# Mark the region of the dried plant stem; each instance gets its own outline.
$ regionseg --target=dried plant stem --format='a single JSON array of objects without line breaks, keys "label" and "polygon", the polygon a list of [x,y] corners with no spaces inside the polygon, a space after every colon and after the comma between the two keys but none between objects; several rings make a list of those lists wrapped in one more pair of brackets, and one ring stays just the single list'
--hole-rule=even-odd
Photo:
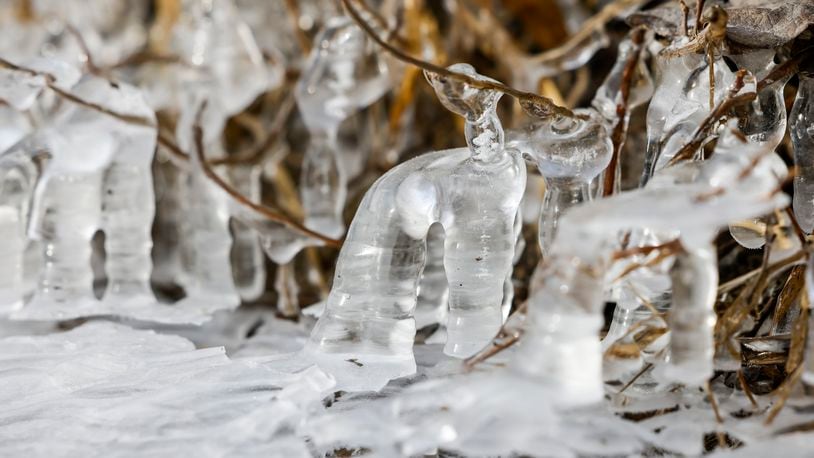
[{"label": "dried plant stem", "polygon": [[[341,0],[349,14],[353,19],[367,34],[371,39],[388,52],[401,61],[418,67],[426,71],[463,82],[475,88],[502,92],[519,100],[523,108],[530,114],[536,117],[548,117],[557,116],[575,119],[588,119],[583,115],[579,115],[564,107],[558,106],[549,99],[535,94],[519,90],[497,82],[476,80],[468,75],[462,74],[412,56],[398,49],[379,36],[367,22],[361,17],[360,13],[353,5],[353,0]],[[359,2],[364,0],[355,0]]]},{"label": "dried plant stem", "polygon": [[686,3],[682,0],[678,0],[680,9],[682,13],[681,30],[682,36],[689,36],[688,27],[688,19],[689,9]]},{"label": "dried plant stem", "polygon": [[711,110],[709,114],[699,125],[690,141],[681,148],[669,162],[668,166],[673,165],[683,160],[688,160],[693,158],[697,150],[702,146],[709,136],[719,120],[725,115],[729,113],[732,108],[742,103],[753,100],[757,95],[751,92],[744,94],[738,95],[738,93],[745,85],[744,79],[747,74],[745,70],[739,70],[736,75],[736,78],[729,90],[727,96],[716,106]]},{"label": "dried plant stem", "polygon": [[646,2],[643,0],[616,0],[608,4],[596,14],[584,22],[581,29],[573,35],[562,45],[549,51],[544,52],[533,57],[530,61],[538,64],[556,60],[580,46],[584,41],[589,39],[593,33],[603,28],[606,24],[617,16],[626,11],[640,6]]},{"label": "dried plant stem", "polygon": [[[738,287],[761,273],[762,268],[759,268],[742,275],[719,286],[718,290],[718,294],[722,294]],[[793,255],[769,265],[768,268],[770,278],[775,274],[781,271],[786,267],[802,260],[806,257],[806,252],[800,251]]]},{"label": "dried plant stem", "polygon": [[214,172],[209,164],[206,163],[203,142],[203,130],[200,124],[200,119],[206,104],[204,103],[200,107],[196,116],[196,121],[193,127],[194,143],[194,147],[197,160],[200,162],[204,175],[238,202],[262,215],[268,219],[279,223],[297,232],[321,241],[329,246],[336,247],[341,246],[341,241],[327,237],[306,227],[274,209],[253,202],[227,183]]},{"label": "dried plant stem", "polygon": [[627,382],[616,394],[621,394],[634,384],[636,380],[637,380],[648,371],[654,367],[654,363],[647,363],[644,367]]},{"label": "dried plant stem", "polygon": [[18,19],[23,22],[31,21],[35,19],[34,9],[33,7],[32,0],[16,0],[16,5],[15,12]]},{"label": "dried plant stem", "polygon": [[50,74],[14,64],[4,58],[0,58],[0,66],[31,75],[43,77],[48,88],[64,99],[85,107],[118,119],[127,123],[152,127],[156,125],[153,120],[134,115],[114,111],[92,102],[80,98],[73,94],[62,89],[55,84],[56,78]]},{"label": "dried plant stem", "polygon": [[783,408],[793,388],[802,376],[803,369],[803,365],[799,365],[786,379],[776,391],[778,394],[778,398],[774,405],[770,409],[764,422],[765,425],[770,425]]},{"label": "dried plant stem", "polygon": [[704,6],[706,0],[696,0],[696,14],[694,28],[694,32],[696,36],[700,33],[701,29],[700,25],[701,25]]},{"label": "dried plant stem", "polygon": [[283,100],[274,117],[265,138],[247,152],[242,154],[231,155],[209,161],[211,165],[255,164],[254,165],[262,163],[266,152],[270,150],[278,140],[295,105],[295,101],[292,93],[288,93]]},{"label": "dried plant stem", "polygon": [[72,35],[73,35],[86,59],[85,64],[88,72],[94,74],[100,74],[100,69],[96,65],[86,41],[85,40],[80,31],[70,24],[66,25],[66,30]]}]

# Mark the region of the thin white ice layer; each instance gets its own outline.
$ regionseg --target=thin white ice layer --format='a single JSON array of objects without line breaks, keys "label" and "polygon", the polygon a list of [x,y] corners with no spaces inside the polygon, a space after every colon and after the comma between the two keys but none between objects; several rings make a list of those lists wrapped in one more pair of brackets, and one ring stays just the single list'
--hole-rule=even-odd
[{"label": "thin white ice layer", "polygon": [[0,456],[311,456],[298,428],[306,415],[323,409],[321,399],[333,389],[333,378],[312,367],[293,375],[279,373],[248,360],[233,360],[227,357],[222,347],[197,349],[186,339],[101,321],[88,323],[70,331],[42,336],[17,336],[0,339],[0,405]]}]

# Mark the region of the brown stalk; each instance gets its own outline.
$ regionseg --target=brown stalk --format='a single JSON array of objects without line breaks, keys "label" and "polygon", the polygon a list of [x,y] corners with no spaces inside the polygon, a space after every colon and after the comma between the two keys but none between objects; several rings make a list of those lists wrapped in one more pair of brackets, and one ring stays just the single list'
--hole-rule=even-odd
[{"label": "brown stalk", "polygon": [[682,13],[681,30],[682,36],[689,36],[688,27],[688,20],[689,8],[686,3],[682,0],[678,0],[680,9]]},{"label": "brown stalk", "polygon": [[669,162],[668,167],[684,160],[692,159],[697,151],[705,142],[720,119],[724,116],[729,113],[732,108],[742,103],[753,100],[756,96],[755,92],[738,95],[738,93],[745,85],[744,79],[747,73],[745,70],[739,70],[736,75],[736,78],[729,90],[727,95],[708,115],[699,125],[690,141],[681,148]]},{"label": "brown stalk", "polygon": [[556,48],[537,55],[531,58],[531,62],[538,63],[555,60],[577,48],[585,41],[590,38],[592,34],[601,29],[610,21],[623,12],[629,9],[640,6],[646,2],[642,0],[617,0],[608,4],[596,14],[584,22],[581,29],[573,35],[562,45]]},{"label": "brown stalk", "polygon": [[737,371],[738,380],[742,390],[749,400],[753,407],[757,408],[759,406],[750,388],[749,387],[742,370]]},{"label": "brown stalk", "polygon": [[56,78],[50,74],[14,64],[0,57],[0,66],[28,74],[34,76],[42,76],[45,80],[46,86],[62,98],[77,104],[131,124],[154,127],[155,123],[153,120],[134,115],[127,114],[114,111],[95,103],[84,100],[71,93],[64,90],[55,85]]},{"label": "brown stalk", "polygon": [[612,254],[612,260],[615,261],[638,255],[647,255],[655,251],[669,251],[674,253],[683,249],[681,245],[680,239],[675,239],[661,244],[655,245],[639,246],[616,251]]},{"label": "brown stalk", "polygon": [[694,32],[697,36],[701,30],[700,26],[702,19],[703,11],[705,0],[696,0],[696,14],[694,28]]},{"label": "brown stalk", "polygon": [[773,322],[776,324],[780,323],[796,300],[799,298],[804,286],[806,266],[800,265],[793,267],[777,299],[777,304],[774,311],[773,318]]},{"label": "brown stalk", "polygon": [[764,422],[765,425],[770,425],[783,408],[790,395],[793,388],[802,376],[803,369],[803,365],[799,365],[783,382],[779,388],[775,391],[778,395],[778,398],[774,405],[770,409]]},{"label": "brown stalk", "polygon": [[16,5],[15,12],[18,19],[22,22],[26,22],[31,21],[35,19],[34,9],[33,7],[32,0],[16,0]]},{"label": "brown stalk", "polygon": [[788,358],[786,362],[785,369],[787,373],[792,373],[797,367],[802,365],[805,349],[808,330],[808,321],[810,310],[810,306],[807,293],[803,293],[801,297],[800,306],[800,313],[796,319],[791,334],[791,339]]},{"label": "brown stalk", "polygon": [[73,25],[69,24],[66,26],[66,30],[72,35],[73,35],[86,59],[85,65],[89,73],[96,74],[100,74],[100,69],[95,65],[94,60],[91,53],[86,41],[78,29],[76,29]]}]

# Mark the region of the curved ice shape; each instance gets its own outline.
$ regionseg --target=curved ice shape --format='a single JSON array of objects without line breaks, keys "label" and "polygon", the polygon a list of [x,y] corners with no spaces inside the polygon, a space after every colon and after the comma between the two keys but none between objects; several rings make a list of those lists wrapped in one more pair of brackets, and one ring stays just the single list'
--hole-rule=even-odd
[{"label": "curved ice shape", "polygon": [[[466,118],[466,136],[469,147],[427,154],[397,166],[379,179],[368,192],[360,205],[340,254],[333,285],[325,310],[314,330],[306,349],[324,361],[325,357],[353,359],[363,365],[382,358],[397,366],[383,380],[365,380],[355,383],[353,389],[379,389],[388,378],[410,374],[415,370],[412,348],[415,331],[414,313],[418,284],[425,262],[427,232],[434,223],[440,223],[445,232],[444,263],[449,289],[448,337],[445,353],[464,358],[478,351],[490,341],[502,324],[501,306],[504,282],[511,268],[516,239],[515,220],[525,185],[525,167],[520,156],[503,147],[503,131],[495,109],[501,93],[474,88],[465,83],[435,75],[427,75],[443,105]],[[458,64],[451,68],[481,79],[470,66]]]}]

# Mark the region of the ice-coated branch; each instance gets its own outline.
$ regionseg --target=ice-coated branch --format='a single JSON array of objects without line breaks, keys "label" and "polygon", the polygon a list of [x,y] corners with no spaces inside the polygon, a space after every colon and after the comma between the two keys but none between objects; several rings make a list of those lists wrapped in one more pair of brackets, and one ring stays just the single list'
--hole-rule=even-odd
[{"label": "ice-coated branch", "polygon": [[[684,248],[672,270],[674,302],[671,321],[675,326],[671,331],[671,346],[675,354],[663,376],[668,381],[696,384],[711,376],[712,332],[715,316],[712,309],[717,288],[717,271],[710,243],[719,227],[730,221],[763,214],[786,203],[786,197],[772,194],[782,178],[762,148],[751,145],[740,146],[740,154],[715,154],[710,160],[698,163],[689,175],[680,167],[666,168],[649,187],[582,205],[566,213],[543,268],[543,284],[529,301],[528,325],[518,354],[512,366],[516,371],[530,375],[563,391],[563,402],[583,403],[599,400],[603,393],[601,381],[602,361],[600,343],[596,336],[600,326],[605,280],[621,231],[636,229],[669,234],[677,233]],[[732,147],[737,138],[729,134],[720,140],[721,147]]]}]

